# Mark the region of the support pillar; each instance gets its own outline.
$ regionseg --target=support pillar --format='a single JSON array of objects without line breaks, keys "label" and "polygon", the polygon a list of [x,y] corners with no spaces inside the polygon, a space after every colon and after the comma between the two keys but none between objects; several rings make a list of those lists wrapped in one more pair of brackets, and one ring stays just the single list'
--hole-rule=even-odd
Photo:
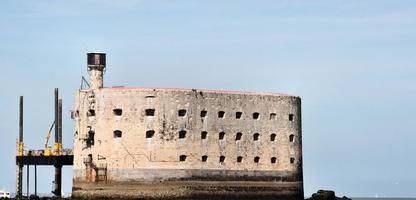
[{"label": "support pillar", "polygon": [[23,165],[19,164],[18,166],[17,179],[17,187],[16,196],[18,197],[22,197],[23,192],[22,194],[23,177]]},{"label": "support pillar", "polygon": [[27,179],[26,184],[27,184],[26,188],[27,192],[27,196],[29,199],[30,193],[29,195],[30,183],[29,185],[30,181],[30,177],[29,179],[30,175],[30,170],[29,165],[25,165],[27,166],[27,172],[26,176],[27,174]]},{"label": "support pillar", "polygon": [[35,185],[34,190],[34,194],[37,198],[37,165],[34,165],[34,174],[35,184],[34,187]]},{"label": "support pillar", "polygon": [[54,189],[53,194],[57,197],[61,197],[62,177],[62,165],[55,165],[55,174]]}]

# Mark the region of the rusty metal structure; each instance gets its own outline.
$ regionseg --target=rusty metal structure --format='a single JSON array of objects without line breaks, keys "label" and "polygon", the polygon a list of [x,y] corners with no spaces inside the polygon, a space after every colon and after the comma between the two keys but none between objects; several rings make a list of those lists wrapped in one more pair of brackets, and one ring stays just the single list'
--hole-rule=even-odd
[{"label": "rusty metal structure", "polygon": [[54,166],[55,172],[54,188],[52,192],[55,196],[60,197],[62,188],[62,167],[65,165],[73,165],[73,154],[72,149],[64,149],[62,143],[62,99],[59,99],[58,89],[55,87],[55,118],[54,122],[55,126],[55,142],[52,154],[47,145],[48,137],[46,140],[45,148],[40,150],[31,149],[25,150],[23,138],[23,96],[20,97],[19,110],[19,136],[16,155],[17,175],[17,190],[16,197],[23,197],[22,187],[23,183],[23,167],[27,165],[27,177],[26,181],[27,187],[26,196],[30,196],[29,185],[30,181],[29,177],[30,169],[30,165],[34,166],[35,180],[34,179],[35,189],[34,195],[37,196],[37,166],[39,165]]}]

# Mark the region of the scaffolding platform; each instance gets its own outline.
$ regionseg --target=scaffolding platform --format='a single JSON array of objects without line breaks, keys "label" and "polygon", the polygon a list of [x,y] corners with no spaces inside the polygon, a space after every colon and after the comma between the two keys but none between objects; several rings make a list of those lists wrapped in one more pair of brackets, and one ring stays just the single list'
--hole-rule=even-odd
[{"label": "scaffolding platform", "polygon": [[19,156],[18,154],[16,157],[16,165],[50,165],[54,166],[56,165],[60,166],[69,165],[73,165],[73,154],[72,149],[62,149],[59,155],[51,155],[45,156],[44,154],[44,150],[29,150],[25,151],[23,155]]}]

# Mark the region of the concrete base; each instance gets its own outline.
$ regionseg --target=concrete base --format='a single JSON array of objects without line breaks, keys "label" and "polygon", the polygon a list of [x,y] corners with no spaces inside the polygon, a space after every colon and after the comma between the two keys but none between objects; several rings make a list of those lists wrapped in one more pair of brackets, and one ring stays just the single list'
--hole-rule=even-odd
[{"label": "concrete base", "polygon": [[78,199],[190,199],[213,199],[217,200],[220,199],[251,199],[268,199],[303,200],[303,187],[302,182],[260,182],[238,181],[223,181],[219,182],[215,181],[165,181],[161,182],[127,182],[95,183],[87,183],[75,182],[73,186],[73,198]]}]

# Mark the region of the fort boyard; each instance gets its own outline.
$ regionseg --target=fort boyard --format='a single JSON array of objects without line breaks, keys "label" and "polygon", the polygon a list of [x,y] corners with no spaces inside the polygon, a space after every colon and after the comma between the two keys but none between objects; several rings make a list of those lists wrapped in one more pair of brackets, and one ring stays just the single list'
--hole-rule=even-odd
[{"label": "fort boyard", "polygon": [[79,90],[76,94],[73,114],[74,124],[74,162],[73,197],[87,199],[95,198],[124,199],[303,199],[302,145],[301,134],[301,99],[296,96],[274,93],[258,93],[212,90],[159,88],[123,87],[103,87],[103,77],[106,67],[106,55],[102,53],[88,53],[88,71],[90,75],[90,88]]}]

